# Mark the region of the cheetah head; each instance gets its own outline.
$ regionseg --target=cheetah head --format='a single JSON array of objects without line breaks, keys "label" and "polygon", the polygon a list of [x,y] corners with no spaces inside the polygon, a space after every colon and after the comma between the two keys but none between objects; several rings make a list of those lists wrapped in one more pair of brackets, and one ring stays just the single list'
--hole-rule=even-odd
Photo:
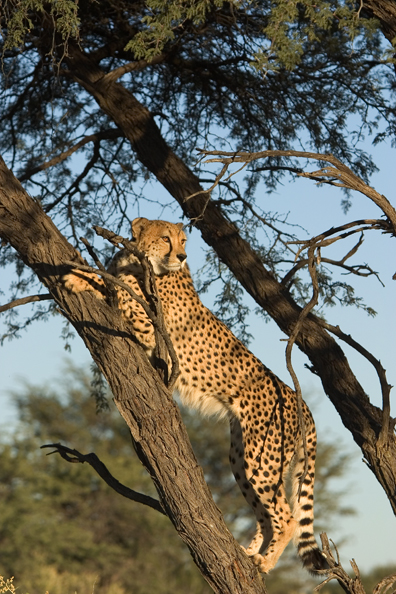
[{"label": "cheetah head", "polygon": [[187,239],[183,229],[183,224],[179,223],[175,224],[158,220],[151,220],[141,217],[132,220],[132,231],[134,239],[138,248],[144,252],[154,269],[154,273],[158,275],[173,271],[179,270],[185,266],[187,256],[185,252],[185,247]]}]

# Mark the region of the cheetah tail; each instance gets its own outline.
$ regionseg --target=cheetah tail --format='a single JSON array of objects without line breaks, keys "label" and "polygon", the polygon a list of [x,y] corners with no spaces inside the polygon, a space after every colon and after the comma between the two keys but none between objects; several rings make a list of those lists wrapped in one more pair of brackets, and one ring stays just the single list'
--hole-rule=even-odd
[{"label": "cheetah tail", "polygon": [[318,570],[324,570],[330,568],[318,545],[313,532],[313,510],[312,501],[309,503],[301,503],[301,498],[297,505],[297,509],[294,510],[293,515],[297,516],[298,526],[293,539],[297,548],[298,554],[302,561],[303,565],[312,575],[316,574]]},{"label": "cheetah tail", "polygon": [[[328,563],[318,546],[316,542],[308,548],[306,544],[300,542],[298,546],[298,551],[299,555],[302,560],[304,568],[308,570],[312,575],[317,575],[317,571],[329,569]],[[301,543],[304,548],[300,548]]]},{"label": "cheetah tail", "polygon": [[[316,448],[316,440],[310,439],[309,455],[310,461],[308,468],[308,472],[304,479],[301,490],[300,489],[300,480],[304,470],[304,457],[302,444],[299,444],[295,463],[292,469],[292,498],[293,516],[297,523],[297,527],[294,534],[293,540],[305,568],[313,574],[320,570],[328,569],[328,564],[319,547],[314,535],[313,527],[314,517],[313,502],[314,504],[313,492],[315,468],[314,468]],[[313,437],[314,426],[311,430]]]}]

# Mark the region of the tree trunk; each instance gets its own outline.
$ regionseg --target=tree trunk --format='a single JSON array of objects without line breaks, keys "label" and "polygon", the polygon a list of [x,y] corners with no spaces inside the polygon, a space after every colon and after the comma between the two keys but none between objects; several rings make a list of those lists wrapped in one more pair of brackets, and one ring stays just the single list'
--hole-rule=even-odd
[{"label": "tree trunk", "polygon": [[26,264],[30,266],[49,290],[62,312],[75,328],[107,380],[113,393],[116,405],[131,431],[138,456],[152,477],[162,505],[179,534],[190,550],[195,562],[214,591],[223,594],[262,594],[264,586],[255,567],[229,532],[204,480],[202,471],[195,458],[177,407],[159,377],[150,365],[144,352],[134,341],[118,309],[114,309],[88,292],[77,295],[66,292],[60,279],[70,269],[64,265],[68,260],[83,263],[82,258],[60,233],[38,203],[30,198],[0,158],[0,237],[11,244]]},{"label": "tree trunk", "polygon": [[[98,65],[76,46],[71,46],[67,60],[71,74],[96,100],[105,113],[113,120],[129,140],[139,159],[156,177],[178,202],[186,216],[194,220],[204,239],[217,253],[220,258],[231,270],[241,284],[255,300],[274,320],[285,334],[290,336],[302,310],[295,302],[290,294],[263,265],[258,255],[240,235],[237,229],[223,214],[220,207],[212,202],[201,187],[198,179],[174,153],[166,143],[149,111],[126,89],[101,70]],[[324,389],[340,415],[343,423],[361,449],[371,469],[383,487],[396,515],[396,439],[391,422],[386,430],[384,443],[378,441],[382,426],[382,411],[373,405],[354,375],[342,350],[336,342],[312,316],[307,316],[295,343],[309,357],[314,371],[321,379]],[[199,194],[187,201],[188,195]]]}]

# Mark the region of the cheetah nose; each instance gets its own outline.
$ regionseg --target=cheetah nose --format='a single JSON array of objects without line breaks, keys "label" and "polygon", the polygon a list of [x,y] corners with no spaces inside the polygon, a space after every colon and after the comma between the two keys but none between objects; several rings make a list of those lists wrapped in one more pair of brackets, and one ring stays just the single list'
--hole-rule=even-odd
[{"label": "cheetah nose", "polygon": [[181,261],[179,262],[184,262],[187,257],[186,254],[177,254],[177,258]]}]

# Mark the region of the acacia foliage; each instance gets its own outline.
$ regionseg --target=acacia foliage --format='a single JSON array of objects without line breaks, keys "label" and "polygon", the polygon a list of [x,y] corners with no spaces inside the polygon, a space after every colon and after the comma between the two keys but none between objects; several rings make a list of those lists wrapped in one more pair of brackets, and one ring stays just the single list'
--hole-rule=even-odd
[{"label": "acacia foliage", "polygon": [[[8,576],[13,575],[20,591],[38,594],[47,590],[56,594],[67,591],[88,592],[94,588],[97,593],[121,594],[132,591],[137,594],[151,591],[160,594],[186,592],[193,594],[205,594],[211,590],[198,573],[189,554],[166,517],[151,509],[121,497],[113,491],[85,464],[68,464],[57,455],[48,456],[39,446],[49,442],[61,442],[84,453],[95,451],[116,478],[136,490],[155,496],[152,481],[134,454],[128,429],[109,398],[110,409],[97,415],[88,375],[79,369],[66,368],[56,389],[27,385],[14,392],[18,421],[17,429],[8,434],[2,432],[0,440],[0,513],[2,520],[0,546],[2,551],[1,572]],[[219,423],[213,432],[213,420],[198,419],[195,413],[185,409],[184,418],[194,447],[217,504],[223,511],[228,524],[241,541],[249,541],[249,532],[254,531],[254,518],[235,482],[228,465],[228,431],[226,423]],[[348,460],[331,445],[322,444],[319,449],[316,502],[317,506],[318,527],[325,528],[330,516],[335,520],[350,510],[343,507],[343,493],[335,490],[332,480],[346,472]],[[308,585],[293,547],[271,577],[271,593],[285,592],[287,575],[293,575],[293,591],[305,591]]]}]

